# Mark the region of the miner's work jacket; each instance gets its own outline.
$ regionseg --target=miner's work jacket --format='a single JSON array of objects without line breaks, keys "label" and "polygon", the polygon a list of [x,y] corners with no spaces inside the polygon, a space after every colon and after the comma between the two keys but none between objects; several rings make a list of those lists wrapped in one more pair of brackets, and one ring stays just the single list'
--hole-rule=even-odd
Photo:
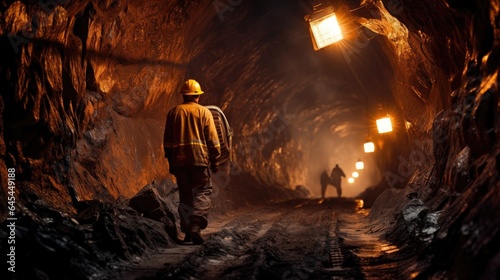
[{"label": "miner's work jacket", "polygon": [[331,174],[332,184],[336,187],[340,187],[341,185],[341,177],[345,177],[346,176],[342,169],[336,166],[336,168],[335,166],[331,172]]},{"label": "miner's work jacket", "polygon": [[176,106],[169,111],[167,115],[164,137],[164,147],[165,155],[170,163],[170,168],[192,166],[209,166],[209,164],[216,165],[217,159],[221,153],[219,140],[212,114],[207,108],[195,102],[187,102]]}]

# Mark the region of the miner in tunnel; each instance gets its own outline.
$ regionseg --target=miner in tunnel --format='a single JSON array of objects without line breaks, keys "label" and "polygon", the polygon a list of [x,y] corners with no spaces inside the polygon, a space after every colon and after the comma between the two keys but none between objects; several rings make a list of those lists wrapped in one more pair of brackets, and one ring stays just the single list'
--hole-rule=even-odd
[{"label": "miner in tunnel", "polygon": [[320,178],[321,190],[321,198],[324,199],[325,199],[325,195],[326,191],[328,185],[331,184],[331,179],[327,173],[327,172],[325,169],[321,174]]},{"label": "miner in tunnel", "polygon": [[337,163],[333,169],[332,169],[330,177],[331,177],[331,181],[332,185],[336,188],[338,197],[340,198],[342,196],[341,181],[341,177],[343,177],[345,178],[346,176],[344,172],[339,166]]},{"label": "miner in tunnel", "polygon": [[184,242],[192,242],[199,245],[204,241],[200,231],[207,227],[208,215],[211,205],[212,186],[209,172],[217,173],[217,160],[221,153],[219,140],[212,114],[207,108],[199,104],[200,95],[204,93],[196,80],[189,79],[184,84],[181,90],[183,97],[183,103],[172,108],[167,115],[164,134],[164,148],[165,156],[168,160],[170,171],[176,178],[179,189],[179,195],[180,201],[178,210],[180,218],[181,231],[185,233]]},{"label": "miner in tunnel", "polygon": [[328,185],[331,184],[336,188],[338,197],[340,198],[342,194],[341,183],[341,177],[345,178],[345,174],[343,170],[340,168],[338,164],[336,164],[334,168],[332,170],[330,176],[328,175],[326,170],[324,170],[320,176],[321,192],[321,199],[325,199],[326,190]]}]

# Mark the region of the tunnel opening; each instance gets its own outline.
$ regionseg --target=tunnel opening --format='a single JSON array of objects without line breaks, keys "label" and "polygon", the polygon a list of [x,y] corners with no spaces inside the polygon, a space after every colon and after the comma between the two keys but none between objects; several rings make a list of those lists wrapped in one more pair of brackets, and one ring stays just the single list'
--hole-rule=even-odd
[{"label": "tunnel opening", "polygon": [[[162,246],[174,246],[179,217],[176,208],[178,188],[161,149],[166,111],[182,101],[178,90],[185,79],[196,77],[206,92],[200,103],[221,107],[234,132],[231,167],[212,178],[214,184],[213,213],[221,216],[260,205],[298,199],[297,208],[317,209],[299,199],[317,199],[321,196],[320,175],[339,163],[347,176],[342,182],[343,197],[363,200],[369,222],[377,222],[374,232],[384,232],[386,239],[402,248],[409,245],[422,260],[415,269],[401,272],[406,278],[473,276],[476,270],[485,278],[498,276],[498,250],[487,249],[498,247],[498,150],[498,0],[464,1],[413,1],[409,0],[323,1],[333,6],[347,37],[338,44],[314,52],[305,16],[313,12],[313,1],[223,1],[82,1],[6,1],[0,2],[1,70],[0,172],[2,184],[0,211],[5,226],[14,218],[19,219],[15,232],[24,243],[17,248],[20,255],[34,253],[30,259],[39,266],[20,265],[29,276],[39,270],[53,277],[59,273],[51,264],[40,261],[44,251],[56,251],[54,257],[62,261],[81,260],[83,264],[71,267],[84,278],[104,272],[102,263],[116,258],[125,260]],[[337,235],[332,239],[348,246],[338,251],[354,263],[362,262],[347,247],[360,245],[351,234],[349,221],[328,224]],[[391,115],[394,132],[379,135],[374,121],[381,115]],[[363,145],[368,139],[375,144],[375,153],[363,153]],[[7,247],[8,227],[1,228],[2,250]],[[368,277],[370,271],[342,271]],[[357,170],[354,163],[362,159],[366,169]],[[336,197],[336,190],[328,186],[327,197]],[[347,180],[355,172],[360,174],[351,185]],[[65,241],[56,245],[43,243],[51,239]],[[226,238],[224,230],[214,236]]]}]

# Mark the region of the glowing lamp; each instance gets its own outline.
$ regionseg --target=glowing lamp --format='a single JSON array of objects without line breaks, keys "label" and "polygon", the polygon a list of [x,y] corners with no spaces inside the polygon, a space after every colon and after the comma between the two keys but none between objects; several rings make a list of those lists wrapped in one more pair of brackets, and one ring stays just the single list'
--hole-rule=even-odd
[{"label": "glowing lamp", "polygon": [[391,118],[388,116],[381,118],[376,120],[377,128],[379,133],[381,134],[385,133],[390,132],[393,130],[392,127]]},{"label": "glowing lamp", "polygon": [[375,146],[373,142],[366,142],[364,145],[364,152],[367,153],[371,153],[375,151]]},{"label": "glowing lamp", "polygon": [[358,208],[363,208],[364,204],[364,201],[361,199],[356,199],[355,201],[357,204]]},{"label": "glowing lamp", "polygon": [[353,178],[358,178],[359,177],[359,173],[357,172],[353,172],[352,175]]},{"label": "glowing lamp", "polygon": [[354,183],[354,177],[353,179],[352,177],[348,179],[348,183],[350,183],[350,184]]},{"label": "glowing lamp", "polygon": [[364,169],[364,163],[360,160],[358,160],[355,165],[357,170],[361,170]]},{"label": "glowing lamp", "polygon": [[343,37],[339,23],[335,14],[332,5],[318,11],[313,12],[313,14],[305,17],[305,20],[309,22],[309,28],[314,49],[316,51],[320,49],[330,45],[343,39]]}]

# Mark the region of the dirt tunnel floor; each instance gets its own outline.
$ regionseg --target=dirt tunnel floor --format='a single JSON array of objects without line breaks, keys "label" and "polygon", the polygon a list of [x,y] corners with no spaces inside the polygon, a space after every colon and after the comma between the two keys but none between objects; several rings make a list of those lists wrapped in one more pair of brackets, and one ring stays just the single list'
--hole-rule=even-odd
[{"label": "dirt tunnel floor", "polygon": [[203,233],[206,240],[203,245],[176,245],[171,248],[163,249],[157,254],[138,259],[133,263],[115,265],[116,269],[121,275],[121,279],[359,279],[402,278],[400,272],[409,266],[412,260],[401,255],[400,249],[384,242],[381,232],[374,232],[368,220],[368,210],[359,209],[357,200],[330,198],[323,201],[318,199],[302,199],[242,210],[232,214],[212,218],[208,228]]}]

